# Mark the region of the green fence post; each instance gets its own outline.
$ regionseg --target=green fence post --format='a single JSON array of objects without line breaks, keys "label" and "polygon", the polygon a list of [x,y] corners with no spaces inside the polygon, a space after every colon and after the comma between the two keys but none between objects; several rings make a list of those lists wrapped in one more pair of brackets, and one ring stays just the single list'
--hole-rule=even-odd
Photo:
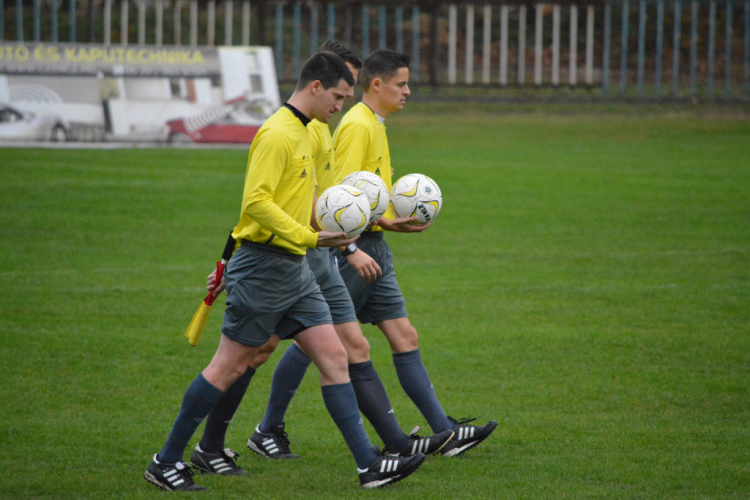
[{"label": "green fence post", "polygon": [[283,80],[283,5],[280,1],[276,5],[275,17],[276,15],[276,44],[275,53],[277,77],[279,80]]},{"label": "green fence post", "polygon": [[412,13],[413,18],[412,21],[412,46],[411,65],[412,71],[410,72],[411,78],[414,82],[418,84],[420,80],[420,21],[421,19],[419,6],[414,6]]},{"label": "green fence post", "polygon": [[711,0],[709,4],[709,36],[708,43],[707,66],[707,92],[711,97],[714,92],[714,77],[715,53],[716,9],[716,4],[715,0]]},{"label": "green fence post", "polygon": [[657,0],[657,19],[656,24],[657,28],[656,51],[655,74],[655,91],[654,89],[655,96],[659,97],[661,93],[662,73],[663,40],[663,31],[664,9],[664,0]]},{"label": "green fence post", "polygon": [[328,3],[327,8],[327,12],[328,34],[327,36],[328,40],[334,40],[335,36],[335,7],[333,3]]},{"label": "green fence post", "polygon": [[16,35],[17,41],[22,42],[23,40],[23,17],[22,0],[17,0],[16,5],[16,22],[17,26],[16,31]]},{"label": "green fence post", "polygon": [[626,91],[628,67],[628,51],[629,29],[629,14],[630,10],[629,5],[629,0],[623,0],[622,7],[622,22],[621,45],[620,77],[620,92],[624,94]]},{"label": "green fence post", "polygon": [[646,0],[640,0],[639,11],[638,47],[637,87],[637,92],[639,96],[642,96],[644,91],[644,80],[645,52],[645,39],[646,17]]},{"label": "green fence post", "polygon": [[610,67],[611,33],[611,5],[609,0],[607,0],[604,7],[604,22],[602,68],[602,80],[603,94],[608,95],[609,91]]},{"label": "green fence post", "polygon": [[750,0],[745,0],[744,37],[744,51],[743,74],[743,94],[750,97]]},{"label": "green fence post", "polygon": [[34,41],[39,42],[41,38],[41,30],[40,11],[40,7],[39,0],[34,0],[34,28],[33,26],[34,32]]},{"label": "green fence post", "polygon": [[690,93],[692,96],[696,96],[697,84],[697,50],[698,34],[697,36],[698,28],[698,11],[699,9],[697,0],[693,0],[691,6],[691,27],[690,50]]},{"label": "green fence post", "polygon": [[314,1],[310,4],[311,29],[310,40],[310,53],[313,54],[317,49],[319,45],[318,36],[318,26],[319,22],[318,15],[318,3]]},{"label": "green fence post", "polygon": [[726,9],[726,19],[725,42],[725,88],[724,95],[729,96],[731,92],[731,73],[732,53],[731,49],[732,43],[732,14],[733,9],[732,0],[727,0]]},{"label": "green fence post", "polygon": [[369,12],[370,8],[368,4],[363,4],[361,9],[362,19],[362,53],[363,57],[368,57],[370,49],[370,19]]},{"label": "green fence post", "polygon": [[379,8],[379,49],[386,49],[387,18],[385,5],[381,5]]},{"label": "green fence post", "polygon": [[673,49],[673,76],[672,87],[673,95],[677,96],[679,89],[679,73],[680,51],[680,40],[681,36],[680,32],[681,24],[681,4],[680,0],[675,0],[674,11]]},{"label": "green fence post", "polygon": [[403,26],[403,7],[400,5],[396,7],[395,18],[396,16],[396,52],[403,53],[404,49]]},{"label": "green fence post", "polygon": [[[52,14],[51,24],[52,22],[51,31],[51,40],[54,44],[58,42],[58,13],[59,5],[58,0],[52,0],[52,11],[51,16]],[[2,39],[1,35],[0,39]]]},{"label": "green fence post", "polygon": [[293,78],[295,79],[298,77],[300,69],[301,47],[301,2],[295,1],[293,9],[293,71]]},{"label": "green fence post", "polygon": [[70,42],[75,43],[76,41],[76,9],[75,0],[70,0],[69,7],[69,13],[70,35]]}]

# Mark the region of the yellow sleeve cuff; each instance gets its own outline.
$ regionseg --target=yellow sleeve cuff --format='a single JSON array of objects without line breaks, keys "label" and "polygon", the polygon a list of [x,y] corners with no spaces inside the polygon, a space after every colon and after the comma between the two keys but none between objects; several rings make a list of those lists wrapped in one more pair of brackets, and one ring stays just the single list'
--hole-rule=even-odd
[{"label": "yellow sleeve cuff", "polygon": [[311,230],[308,230],[303,238],[303,245],[308,248],[316,248],[318,240],[318,233]]}]

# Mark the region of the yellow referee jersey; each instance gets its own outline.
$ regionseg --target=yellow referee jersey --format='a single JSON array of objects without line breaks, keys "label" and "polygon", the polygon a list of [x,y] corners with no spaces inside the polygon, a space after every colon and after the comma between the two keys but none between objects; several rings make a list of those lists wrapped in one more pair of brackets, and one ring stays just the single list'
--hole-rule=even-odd
[{"label": "yellow referee jersey", "polygon": [[281,247],[294,254],[304,255],[307,248],[314,248],[317,243],[317,234],[310,227],[312,204],[315,181],[308,130],[289,108],[283,107],[267,119],[254,138],[250,150],[245,182],[240,220],[232,235],[235,240],[247,240]]},{"label": "yellow referee jersey", "polygon": [[314,118],[307,126],[310,141],[317,184],[317,193],[319,197],[326,189],[336,184],[336,175],[333,143],[328,124],[322,123]]},{"label": "yellow referee jersey", "polygon": [[[391,162],[385,126],[368,106],[361,102],[351,108],[341,120],[333,136],[333,142],[335,154],[336,176],[337,183],[351,173],[364,170],[372,172],[379,176],[385,183],[389,191],[392,185],[391,172]],[[395,218],[389,206],[384,216],[391,220]],[[372,231],[383,231],[379,226],[374,226]]]}]

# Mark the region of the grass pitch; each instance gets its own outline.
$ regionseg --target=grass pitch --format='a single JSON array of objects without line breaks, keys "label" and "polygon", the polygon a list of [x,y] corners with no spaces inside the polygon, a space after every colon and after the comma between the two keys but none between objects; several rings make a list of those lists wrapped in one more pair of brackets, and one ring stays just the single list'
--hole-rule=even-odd
[{"label": "grass pitch", "polygon": [[[433,227],[421,235],[389,235],[397,272],[433,383],[447,412],[456,417],[496,418],[501,424],[488,441],[459,459],[432,458],[410,479],[382,491],[360,492],[352,459],[324,408],[313,368],[292,404],[286,421],[294,449],[304,460],[279,463],[253,456],[244,443],[262,416],[278,351],[253,381],[226,439],[250,474],[241,478],[196,477],[211,498],[466,498],[561,499],[746,498],[750,487],[750,387],[750,124],[744,119],[716,120],[660,112],[652,115],[459,112],[454,109],[423,111],[418,105],[388,120],[395,177],[414,171],[428,174],[441,185],[445,207]],[[247,152],[239,150],[70,150],[0,149],[0,219],[0,381],[0,498],[165,498],[142,478],[143,469],[167,436],[185,388],[209,360],[217,343],[222,307],[217,301],[200,344],[191,349],[182,334],[205,293],[204,284],[238,215]],[[404,430],[426,423],[399,388],[385,341],[374,327],[365,326],[375,360]]]}]

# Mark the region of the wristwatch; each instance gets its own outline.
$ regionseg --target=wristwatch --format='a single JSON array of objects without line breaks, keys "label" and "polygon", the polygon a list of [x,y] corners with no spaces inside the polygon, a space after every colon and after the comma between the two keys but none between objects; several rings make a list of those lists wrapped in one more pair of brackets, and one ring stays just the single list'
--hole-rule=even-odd
[{"label": "wristwatch", "polygon": [[356,251],[358,247],[355,243],[351,243],[341,252],[343,257],[345,257],[352,254]]}]

